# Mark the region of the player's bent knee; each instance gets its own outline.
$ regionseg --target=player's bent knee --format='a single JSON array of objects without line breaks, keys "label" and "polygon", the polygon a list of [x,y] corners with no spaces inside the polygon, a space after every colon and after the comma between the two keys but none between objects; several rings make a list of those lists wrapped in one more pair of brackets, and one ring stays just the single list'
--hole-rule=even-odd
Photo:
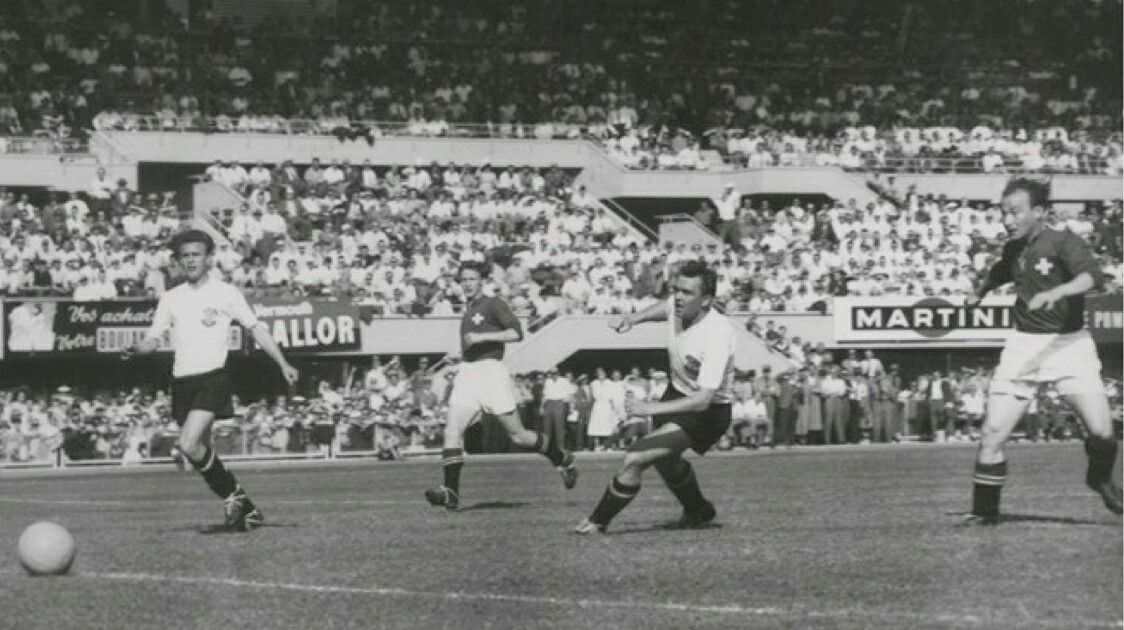
[{"label": "player's bent knee", "polygon": [[640,451],[638,452],[627,452],[624,459],[623,466],[626,468],[632,468],[639,469],[644,467],[651,463],[652,457],[644,452]]},{"label": "player's bent knee", "polygon": [[509,434],[511,441],[517,446],[523,448],[530,448],[536,445],[537,439],[536,434],[532,432],[523,430]]},{"label": "player's bent knee", "polygon": [[194,441],[187,443],[181,440],[176,443],[179,450],[192,462],[201,462],[207,453],[206,447],[199,441]]},{"label": "player's bent knee", "polygon": [[1029,383],[1007,379],[995,379],[989,386],[989,396],[1011,396],[1020,399],[1029,400],[1036,395],[1036,388]]}]

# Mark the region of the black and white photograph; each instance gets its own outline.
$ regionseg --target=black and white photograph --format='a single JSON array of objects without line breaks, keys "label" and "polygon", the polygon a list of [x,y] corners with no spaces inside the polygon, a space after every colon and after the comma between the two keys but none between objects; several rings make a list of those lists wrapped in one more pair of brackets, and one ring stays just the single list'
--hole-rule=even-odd
[{"label": "black and white photograph", "polygon": [[1124,628],[1124,537],[1121,456],[1124,408],[1124,0],[0,0],[0,630],[185,629],[974,629]]}]

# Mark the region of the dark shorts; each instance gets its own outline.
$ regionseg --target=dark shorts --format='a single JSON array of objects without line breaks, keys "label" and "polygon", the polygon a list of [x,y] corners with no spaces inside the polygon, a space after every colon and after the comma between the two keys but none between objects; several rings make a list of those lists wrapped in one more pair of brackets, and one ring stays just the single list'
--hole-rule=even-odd
[{"label": "dark shorts", "polygon": [[[654,416],[654,427],[658,428],[668,423],[675,423],[684,431],[690,440],[690,447],[699,454],[705,454],[727,431],[731,422],[731,405],[727,403],[717,403],[711,405],[703,411]],[[669,386],[661,399],[664,402],[684,398],[684,395],[674,388]]]},{"label": "dark shorts", "polygon": [[216,419],[233,417],[232,388],[229,373],[223,368],[207,372],[173,379],[171,386],[172,408],[172,418],[182,427],[190,411],[197,410],[212,412]]}]

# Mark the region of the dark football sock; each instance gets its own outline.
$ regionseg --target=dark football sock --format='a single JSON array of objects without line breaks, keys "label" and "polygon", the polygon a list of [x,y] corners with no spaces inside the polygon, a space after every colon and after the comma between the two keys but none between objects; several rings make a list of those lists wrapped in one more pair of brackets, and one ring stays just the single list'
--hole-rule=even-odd
[{"label": "dark football sock", "polygon": [[545,456],[553,465],[558,466],[565,465],[567,462],[566,454],[555,440],[551,440],[548,434],[544,433],[537,433],[535,445],[530,449]]},{"label": "dark football sock", "polygon": [[608,485],[602,498],[589,518],[590,521],[599,525],[605,526],[630,503],[640,490],[640,485],[631,486],[622,484],[615,476]]},{"label": "dark football sock", "polygon": [[669,489],[678,499],[686,511],[691,512],[700,509],[706,501],[702,494],[692,467],[688,461],[679,460],[679,465],[658,466],[658,471]]},{"label": "dark football sock", "polygon": [[197,462],[188,457],[187,459],[201,475],[208,486],[217,496],[224,499],[230,496],[238,486],[235,478],[232,473],[227,470],[219,458],[210,447],[206,447],[206,452],[201,461]]},{"label": "dark football sock", "polygon": [[459,487],[460,471],[464,464],[463,449],[444,449],[442,452],[442,461],[444,476],[444,486],[459,494]]},{"label": "dark football sock", "polygon": [[972,514],[980,516],[998,516],[1001,490],[1007,479],[1007,463],[1003,462],[996,464],[983,464],[976,462],[974,474],[973,499]]},{"label": "dark football sock", "polygon": [[1118,449],[1117,441],[1113,438],[1106,438],[1095,436],[1089,436],[1085,442],[1085,448],[1088,458],[1088,463],[1086,483],[1095,489],[1106,481],[1111,479]]}]

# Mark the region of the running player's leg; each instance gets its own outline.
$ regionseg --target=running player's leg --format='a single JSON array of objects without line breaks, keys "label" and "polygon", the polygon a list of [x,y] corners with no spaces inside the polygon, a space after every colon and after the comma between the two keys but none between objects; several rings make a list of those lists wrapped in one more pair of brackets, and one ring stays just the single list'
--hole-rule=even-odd
[{"label": "running player's leg", "polygon": [[211,429],[215,416],[212,412],[196,409],[189,412],[181,430],[178,447],[192,465],[203,477],[209,488],[218,496],[224,499],[234,492],[236,485],[233,475],[227,470],[213,450],[210,439]]},{"label": "running player's leg", "polygon": [[[619,469],[608,485],[601,499],[589,517],[574,530],[577,533],[591,533],[604,530],[612,519],[624,509],[638,493],[640,489],[642,474],[646,468],[665,458],[681,459],[682,452],[691,446],[691,440],[679,426],[673,423],[667,423],[640,439],[629,448]],[[690,482],[693,476],[689,479],[681,477],[675,478],[681,485]],[[674,469],[682,475],[685,471],[681,468],[669,464],[669,470]]]},{"label": "running player's leg", "polygon": [[442,506],[451,511],[459,506],[460,473],[464,463],[464,433],[481,415],[479,410],[462,404],[450,406],[443,434],[442,458],[443,484],[437,487],[428,489],[424,493],[428,502],[434,506]]},{"label": "running player's leg", "polygon": [[261,513],[238,484],[236,479],[214,451],[211,438],[211,429],[215,416],[214,412],[198,409],[189,411],[182,427],[178,447],[185,457],[200,474],[211,491],[225,501],[226,525],[240,529],[249,529],[261,525],[262,521]]},{"label": "running player's leg", "polygon": [[495,415],[504,427],[513,443],[523,449],[541,453],[554,465],[558,468],[567,489],[572,488],[576,482],[577,472],[573,465],[573,456],[565,450],[561,433],[557,438],[552,438],[552,431],[548,427],[541,432],[531,431],[525,428],[518,414],[514,386],[506,367],[498,361],[491,361],[481,366],[483,379],[475,385],[479,387],[475,395],[484,411]]},{"label": "running player's leg", "polygon": [[578,473],[574,463],[574,458],[572,454],[564,449],[562,439],[552,438],[549,429],[542,432],[537,432],[525,429],[516,411],[512,411],[496,416],[507,432],[513,444],[525,450],[542,454],[557,468],[567,489],[572,489],[576,484]]},{"label": "running player's leg", "polygon": [[1035,390],[1031,386],[1008,381],[994,384],[988,400],[988,411],[984,422],[973,475],[973,500],[970,518],[990,523],[998,519],[1001,490],[1007,479],[1007,465],[1003,448],[1011,433],[1026,409]]},{"label": "running player's leg", "polygon": [[[1086,482],[1089,487],[1101,495],[1107,508],[1119,515],[1124,509],[1121,486],[1112,478],[1118,452],[1118,445],[1113,432],[1110,409],[1107,398],[1098,380],[1096,389],[1086,388],[1090,391],[1072,391],[1062,395],[1077,411],[1085,425],[1087,433],[1085,447],[1088,458]],[[1065,389],[1064,385],[1059,384],[1060,391]]]},{"label": "running player's leg", "polygon": [[455,376],[448,402],[448,410],[443,433],[442,459],[443,483],[439,486],[427,489],[424,493],[426,499],[432,506],[442,506],[451,511],[456,509],[459,504],[459,489],[460,473],[464,463],[464,433],[472,424],[478,420],[484,410],[479,394],[488,375],[480,373],[483,367],[481,363],[468,362],[462,363]]},{"label": "running player's leg", "polygon": [[667,487],[683,506],[683,514],[678,524],[681,528],[695,526],[708,522],[714,518],[715,514],[714,506],[702,494],[693,466],[686,460],[682,458],[682,450],[677,454],[669,455],[656,460],[654,465]]}]

